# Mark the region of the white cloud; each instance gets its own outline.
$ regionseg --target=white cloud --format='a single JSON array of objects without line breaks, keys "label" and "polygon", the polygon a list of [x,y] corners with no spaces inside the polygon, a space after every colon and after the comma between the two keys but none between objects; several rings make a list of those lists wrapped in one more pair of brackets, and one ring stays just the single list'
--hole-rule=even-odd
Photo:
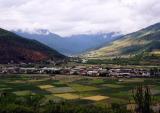
[{"label": "white cloud", "polygon": [[8,29],[28,29],[32,30],[40,28],[44,28],[61,35],[67,35],[87,33],[106,32],[116,31],[126,33],[132,32],[152,24],[160,21],[160,0],[45,0],[0,0],[0,27]]}]

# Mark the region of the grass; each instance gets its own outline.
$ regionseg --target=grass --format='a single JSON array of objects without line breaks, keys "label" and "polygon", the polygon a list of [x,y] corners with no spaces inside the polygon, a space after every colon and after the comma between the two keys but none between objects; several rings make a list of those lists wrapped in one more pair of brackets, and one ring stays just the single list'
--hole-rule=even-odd
[{"label": "grass", "polygon": [[123,85],[115,84],[103,84],[102,86],[108,87],[111,88],[120,88],[125,87]]},{"label": "grass", "polygon": [[7,82],[9,83],[25,83],[27,81],[19,80],[16,80],[12,81]]},{"label": "grass", "polygon": [[41,89],[46,89],[53,88],[55,86],[49,85],[39,85],[41,86],[37,86]]},{"label": "grass", "polygon": [[91,86],[82,85],[78,84],[71,84],[70,86],[75,90],[79,92],[89,91],[98,90],[98,88]]},{"label": "grass", "polygon": [[138,78],[134,78],[132,79],[123,79],[122,82],[125,83],[138,83],[136,82],[140,83],[143,83],[144,81],[144,79]]},{"label": "grass", "polygon": [[52,88],[44,89],[47,91],[51,93],[64,93],[71,92],[75,92],[75,90],[74,90],[70,87],[58,87],[56,88]]},{"label": "grass", "polygon": [[45,98],[43,100],[44,102],[48,102],[50,100],[55,100],[53,101],[58,102],[62,101],[62,98],[55,96],[55,94],[48,94],[50,95],[45,95]]},{"label": "grass", "polygon": [[58,97],[69,100],[78,99],[80,98],[80,96],[72,93],[64,93],[62,94],[55,94],[54,96]]},{"label": "grass", "polygon": [[153,95],[154,93],[154,97],[157,102],[160,102],[160,79],[154,79],[150,78],[146,79],[141,78],[133,79],[123,79],[123,81],[119,82],[118,79],[102,78],[98,78],[92,77],[94,78],[83,77],[81,78],[79,77],[76,79],[77,76],[73,77],[73,79],[68,82],[65,82],[66,78],[63,79],[63,77],[56,76],[56,80],[50,80],[46,78],[40,78],[37,80],[33,80],[37,82],[25,82],[28,81],[32,81],[31,77],[21,76],[13,78],[9,77],[0,78],[0,91],[4,91],[13,93],[17,95],[22,96],[29,94],[37,94],[44,95],[45,97],[44,101],[51,100],[59,101],[62,100],[74,100],[77,102],[84,103],[87,101],[88,105],[90,103],[97,103],[95,102],[102,103],[106,102],[110,103],[114,102],[121,103],[128,103],[129,99],[132,99],[132,89],[133,89],[139,84],[146,85],[150,85],[151,91]]},{"label": "grass", "polygon": [[33,94],[35,93],[30,92],[32,91],[26,90],[24,91],[20,91],[12,92],[15,94],[19,96],[23,96]]},{"label": "grass", "polygon": [[109,99],[109,97],[105,96],[98,95],[94,96],[86,97],[82,98],[83,99],[94,101],[100,101],[105,99]]},{"label": "grass", "polygon": [[91,83],[96,84],[103,84],[104,82],[104,80],[102,79],[93,79],[91,82]]}]

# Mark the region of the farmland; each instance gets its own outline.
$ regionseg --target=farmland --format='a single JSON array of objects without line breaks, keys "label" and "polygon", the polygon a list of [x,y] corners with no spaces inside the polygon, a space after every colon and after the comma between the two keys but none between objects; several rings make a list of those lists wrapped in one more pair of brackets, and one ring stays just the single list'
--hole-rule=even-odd
[{"label": "farmland", "polygon": [[9,77],[9,74],[8,76],[4,77],[6,76],[1,77],[0,82],[0,92],[8,92],[18,96],[24,96],[29,94],[36,95],[36,94],[44,96],[44,102],[50,100],[58,101],[62,101],[66,100],[75,103],[73,102],[80,104],[91,104],[116,103],[126,104],[131,100],[132,102],[132,91],[138,84],[147,85],[151,88],[151,92],[154,96],[154,101],[159,102],[160,102],[160,79],[152,78],[139,78],[121,79],[101,77],[90,77],[74,75],[57,75],[53,77],[50,77],[46,75],[42,76],[38,75],[39,76],[18,75],[13,77]]}]

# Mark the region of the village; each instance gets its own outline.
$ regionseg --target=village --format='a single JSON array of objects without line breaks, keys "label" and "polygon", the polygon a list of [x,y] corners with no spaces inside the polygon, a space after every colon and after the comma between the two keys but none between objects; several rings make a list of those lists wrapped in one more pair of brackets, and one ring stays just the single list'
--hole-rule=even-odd
[{"label": "village", "polygon": [[14,66],[12,67],[0,67],[0,74],[34,74],[48,74],[53,76],[56,75],[80,75],[84,76],[99,77],[97,76],[104,77],[109,77],[126,78],[143,77],[160,77],[160,69],[155,68],[151,69],[132,68],[114,68],[106,67],[106,68],[99,66],[92,66],[88,67],[86,66],[82,66],[64,67],[43,67],[39,68],[31,67],[22,67]]}]

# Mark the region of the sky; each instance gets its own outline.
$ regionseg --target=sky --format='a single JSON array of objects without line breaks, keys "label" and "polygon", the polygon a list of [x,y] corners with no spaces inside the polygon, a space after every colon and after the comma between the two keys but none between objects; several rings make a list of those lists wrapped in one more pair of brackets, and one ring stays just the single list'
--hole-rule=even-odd
[{"label": "sky", "polygon": [[102,33],[113,32],[119,32],[125,34],[136,31],[140,29],[148,26],[155,23],[160,22],[160,0],[0,0],[0,27],[9,30],[15,30],[20,29],[34,32],[37,29],[47,29],[62,36],[66,36],[78,34]]}]

